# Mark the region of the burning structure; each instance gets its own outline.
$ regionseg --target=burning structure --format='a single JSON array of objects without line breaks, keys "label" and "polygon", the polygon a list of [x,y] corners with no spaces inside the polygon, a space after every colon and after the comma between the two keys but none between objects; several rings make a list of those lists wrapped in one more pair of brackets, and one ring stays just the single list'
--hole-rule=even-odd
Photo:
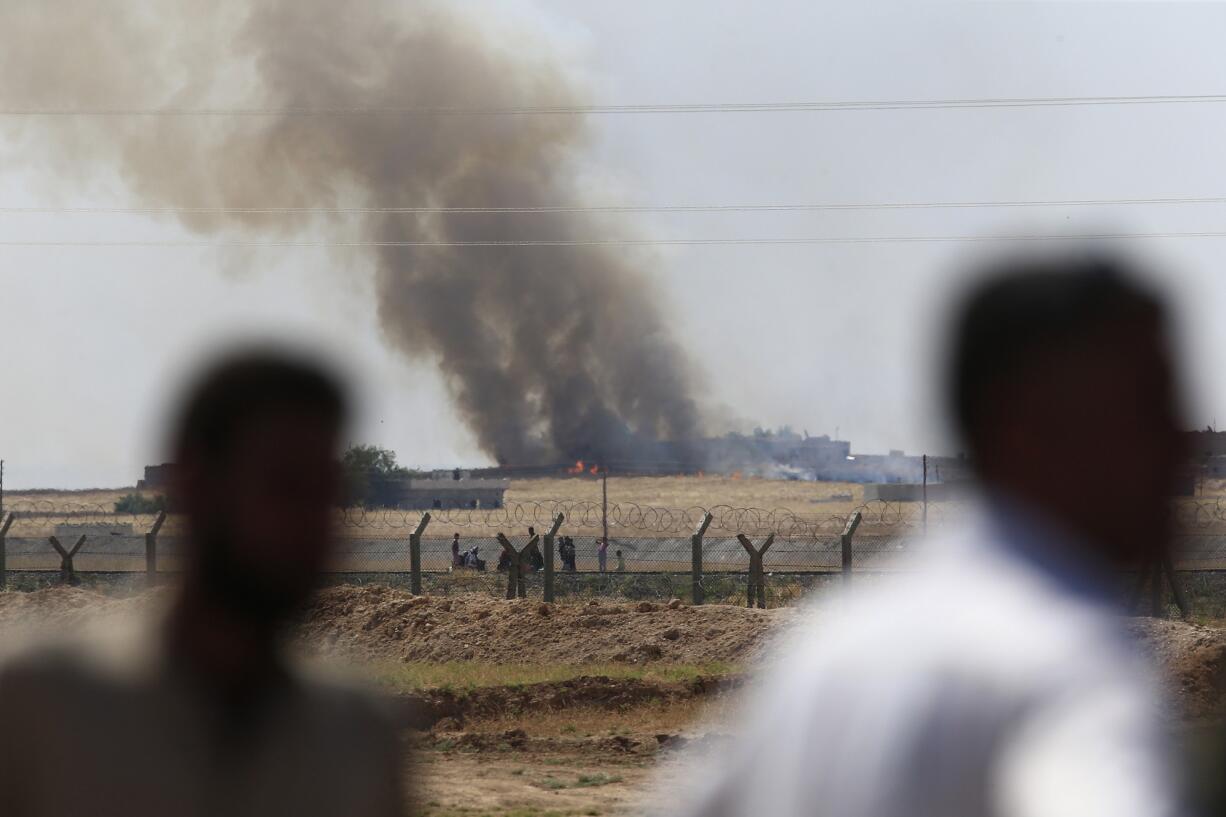
[{"label": "burning structure", "polygon": [[[705,473],[734,474],[782,479],[857,482],[862,483],[916,483],[924,478],[923,457],[896,450],[883,454],[855,454],[849,441],[796,433],[787,428],[774,431],[758,428],[751,434],[728,433],[722,436],[693,439],[680,446],[664,440],[640,447],[641,457],[633,460],[596,462],[581,460],[571,465],[514,465],[475,469],[473,473],[488,477],[513,476],[598,476],[606,469],[622,475],[664,475]],[[930,483],[963,481],[970,478],[969,463],[962,457],[930,457],[927,478]]]}]

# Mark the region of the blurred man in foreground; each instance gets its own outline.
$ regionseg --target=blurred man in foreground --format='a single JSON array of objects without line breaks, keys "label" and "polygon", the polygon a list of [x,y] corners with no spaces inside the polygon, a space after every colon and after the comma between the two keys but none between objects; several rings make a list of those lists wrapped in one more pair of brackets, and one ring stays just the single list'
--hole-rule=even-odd
[{"label": "blurred man in foreground", "polygon": [[1177,402],[1165,307],[1109,260],[1069,257],[1004,263],[971,293],[956,324],[948,381],[951,410],[976,464],[984,493],[982,520],[944,542],[931,542],[912,573],[865,591],[812,621],[812,631],[780,646],[783,658],[750,708],[734,757],[704,768],[681,813],[708,817],[740,815],[871,817],[1061,817],[1154,817],[1177,812],[1150,669],[1129,641],[1114,601],[1115,571],[1154,557],[1167,538],[1166,502],[1178,460]]},{"label": "blurred man in foreground", "polygon": [[63,651],[21,658],[0,673],[0,813],[6,817],[220,815],[402,815],[399,749],[390,723],[360,694],[300,677],[283,658],[278,645],[289,620],[307,602],[332,549],[332,518],[340,484],[336,454],[346,407],[339,387],[312,366],[273,354],[253,354],[226,361],[208,372],[188,395],[176,434],[177,490],[174,500],[185,517],[187,543],[182,587],[167,618],[160,647],[142,660],[118,665]]}]

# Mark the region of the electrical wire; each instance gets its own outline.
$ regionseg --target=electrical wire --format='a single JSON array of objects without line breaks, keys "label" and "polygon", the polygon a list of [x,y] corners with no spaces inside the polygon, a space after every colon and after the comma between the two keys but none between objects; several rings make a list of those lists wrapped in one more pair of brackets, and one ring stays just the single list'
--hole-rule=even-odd
[{"label": "electrical wire", "polygon": [[136,116],[209,117],[230,116],[253,117],[278,116],[313,117],[338,116],[485,116],[748,113],[860,111],[869,110],[1003,108],[1221,103],[1226,101],[1226,95],[1208,94],[1143,95],[892,100],[792,101],[749,103],[677,103],[609,105],[503,106],[370,106],[198,108],[184,107],[0,107],[0,116],[79,117],[117,117]]},{"label": "electrical wire", "polygon": [[219,241],[163,240],[78,241],[0,240],[2,247],[49,248],[53,247],[100,248],[316,248],[337,247],[408,248],[575,247],[610,246],[729,246],[918,243],[967,243],[1080,241],[1146,239],[1225,238],[1226,231],[1200,231],[1196,232],[1138,232],[1024,235],[838,236],[785,238],[779,237],[745,238],[546,240],[436,241]]},{"label": "electrical wire", "polygon": [[761,212],[853,211],[876,210],[1068,207],[1155,205],[1193,205],[1226,204],[1226,196],[1200,197],[1029,200],[1016,200],[831,203],[701,204],[671,205],[586,205],[474,207],[454,206],[324,207],[80,207],[0,206],[0,214],[58,214],[233,215],[252,214],[324,215],[335,214],[409,214],[592,213],[597,214]]}]

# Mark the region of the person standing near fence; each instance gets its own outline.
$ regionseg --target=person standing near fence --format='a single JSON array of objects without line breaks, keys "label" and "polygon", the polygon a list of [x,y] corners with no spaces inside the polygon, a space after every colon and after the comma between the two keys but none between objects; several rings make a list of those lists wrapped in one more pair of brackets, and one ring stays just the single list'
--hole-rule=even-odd
[{"label": "person standing near fence", "polygon": [[597,549],[598,569],[601,574],[607,572],[607,557],[608,541],[604,538],[597,539]]},{"label": "person standing near fence", "polygon": [[623,573],[626,571],[626,564],[623,555],[622,550],[617,549],[615,554],[616,558],[616,572]]},{"label": "person standing near fence", "polygon": [[1175,365],[1168,346],[1171,328],[1164,304],[1114,259],[1072,255],[1001,261],[970,294],[955,322],[947,383],[951,416],[971,454],[983,491],[981,519],[928,545],[912,571],[845,599],[777,649],[782,658],[749,706],[735,749],[705,761],[700,774],[680,774],[682,807],[665,810],[671,817],[798,817],[820,813],[848,817],[1167,817],[1183,809],[1172,776],[1161,700],[1150,663],[1131,640],[1116,600],[1119,572],[1155,560],[1169,536],[1167,502],[1181,457]]},{"label": "person standing near fence", "polygon": [[310,678],[290,661],[282,644],[288,625],[308,601],[334,551],[333,521],[341,484],[337,451],[347,406],[340,388],[313,364],[273,352],[249,352],[220,362],[195,383],[183,405],[176,430],[174,504],[182,514],[184,545],[182,582],[154,649],[128,662],[63,649],[23,656],[0,669],[0,813],[6,817],[55,817],[87,814],[102,817],[194,817],[270,815],[392,817],[405,813],[399,740],[390,720],[365,694]]},{"label": "person standing near fence", "polygon": [[464,560],[461,551],[460,535],[457,531],[453,537],[451,545],[452,561],[452,568],[458,568],[463,566]]}]

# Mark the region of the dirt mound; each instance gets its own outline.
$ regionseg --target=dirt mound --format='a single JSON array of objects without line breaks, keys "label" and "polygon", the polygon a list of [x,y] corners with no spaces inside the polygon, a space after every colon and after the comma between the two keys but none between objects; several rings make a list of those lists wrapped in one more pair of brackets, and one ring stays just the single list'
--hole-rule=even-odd
[{"label": "dirt mound", "polygon": [[342,586],[325,589],[303,623],[302,634],[307,643],[328,652],[369,660],[559,664],[668,662],[694,664],[741,661],[761,646],[774,628],[793,617],[793,610],[752,610],[730,606],[676,607],[654,604],[600,603],[586,606],[545,604],[532,600],[498,600],[476,595],[449,597],[415,597],[405,592],[381,586]]},{"label": "dirt mound", "polygon": [[[418,597],[385,586],[328,587],[305,615],[300,632],[301,641],[309,650],[361,660],[446,662],[465,661],[506,664],[743,663],[766,643],[773,630],[795,618],[795,609],[757,610],[718,605],[697,607],[605,602],[588,605],[546,605],[537,600],[501,601],[484,596]],[[1168,678],[1169,689],[1182,715],[1193,718],[1222,717],[1226,708],[1226,630],[1163,620],[1133,619],[1128,627],[1152,653]],[[0,634],[34,626],[43,631],[74,631],[116,615],[136,614],[155,607],[166,594],[158,590],[119,600],[81,588],[57,587],[35,592],[0,592]],[[599,705],[602,699],[634,703],[639,695],[661,696],[659,684],[579,678],[576,682],[523,688],[512,695],[509,706]],[[508,687],[498,693],[505,711]],[[482,707],[479,694],[469,706]]]},{"label": "dirt mound", "polygon": [[0,625],[20,625],[35,621],[71,626],[75,621],[86,618],[110,600],[105,597],[91,591],[73,587],[58,587],[28,592],[10,592],[0,594]]},{"label": "dirt mound", "polygon": [[0,592],[0,632],[7,634],[19,631],[26,632],[65,634],[81,631],[85,628],[100,625],[109,620],[140,612],[158,601],[163,596],[159,590],[128,598],[118,599],[77,587],[59,586],[28,592]]},{"label": "dirt mound", "polygon": [[1173,621],[1144,618],[1130,620],[1129,629],[1154,657],[1168,680],[1168,691],[1179,711],[1187,717],[1194,718],[1218,717],[1226,714],[1226,630]]}]

